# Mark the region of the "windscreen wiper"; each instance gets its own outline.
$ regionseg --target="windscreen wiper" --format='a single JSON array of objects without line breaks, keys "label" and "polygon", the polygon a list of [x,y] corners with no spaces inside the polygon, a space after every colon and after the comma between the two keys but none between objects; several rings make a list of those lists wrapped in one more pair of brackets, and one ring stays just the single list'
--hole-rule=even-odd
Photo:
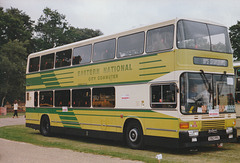
[{"label": "windscreen wiper", "polygon": [[[223,72],[225,73],[221,75],[221,77],[220,81],[223,81],[223,78],[226,77],[227,77],[226,72],[226,71]],[[222,91],[223,87],[223,82],[220,88],[219,86],[219,95]]]},{"label": "windscreen wiper", "polygon": [[211,94],[212,93],[212,89],[211,84],[206,77],[206,76],[203,70],[200,70],[201,74],[201,76],[203,80],[208,92]]}]

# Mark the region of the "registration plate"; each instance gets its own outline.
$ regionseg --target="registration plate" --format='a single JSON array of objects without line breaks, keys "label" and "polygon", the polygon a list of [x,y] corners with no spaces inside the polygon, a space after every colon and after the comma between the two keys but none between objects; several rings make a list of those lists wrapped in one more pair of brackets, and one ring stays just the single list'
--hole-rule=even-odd
[{"label": "registration plate", "polygon": [[209,138],[208,136],[208,141],[213,141],[220,140],[220,136],[210,136]]}]

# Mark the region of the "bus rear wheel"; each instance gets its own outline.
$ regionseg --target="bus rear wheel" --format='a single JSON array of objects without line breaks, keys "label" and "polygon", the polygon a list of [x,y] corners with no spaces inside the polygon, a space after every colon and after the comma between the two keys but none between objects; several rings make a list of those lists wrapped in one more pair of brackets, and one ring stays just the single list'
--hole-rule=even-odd
[{"label": "bus rear wheel", "polygon": [[44,116],[41,118],[40,129],[40,133],[44,136],[49,136],[50,134],[50,122],[48,116]]},{"label": "bus rear wheel", "polygon": [[126,142],[129,147],[133,149],[139,149],[143,148],[143,133],[141,125],[136,121],[132,122],[130,122],[127,126],[125,136]]}]

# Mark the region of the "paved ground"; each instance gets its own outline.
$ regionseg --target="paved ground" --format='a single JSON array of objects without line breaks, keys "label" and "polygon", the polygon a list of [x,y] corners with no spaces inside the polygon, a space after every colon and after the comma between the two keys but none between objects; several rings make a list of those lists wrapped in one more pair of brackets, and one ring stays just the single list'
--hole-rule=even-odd
[{"label": "paved ground", "polygon": [[25,124],[25,120],[24,116],[19,116],[19,118],[0,118],[0,127],[11,125],[21,125]]},{"label": "paved ground", "polygon": [[[83,163],[90,163],[94,162],[101,163],[116,163],[114,162],[123,163],[138,163],[138,161],[123,160],[119,158],[113,158],[108,156],[96,155],[84,153],[76,152],[69,150],[54,148],[42,147],[26,143],[13,141],[8,140],[0,138],[0,163],[15,163],[13,162],[22,163],[45,163],[49,162],[54,163],[78,163],[76,162]],[[23,116],[22,117],[16,118],[0,118],[0,127],[9,125],[13,125],[24,124],[25,120]]]}]

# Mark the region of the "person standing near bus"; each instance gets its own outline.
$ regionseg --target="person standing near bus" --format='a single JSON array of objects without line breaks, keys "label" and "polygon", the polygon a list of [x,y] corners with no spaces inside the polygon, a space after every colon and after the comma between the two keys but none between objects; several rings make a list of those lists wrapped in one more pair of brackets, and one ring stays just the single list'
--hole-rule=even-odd
[{"label": "person standing near bus", "polygon": [[18,119],[18,105],[17,100],[15,100],[14,105],[14,111],[13,118],[16,116]]}]

